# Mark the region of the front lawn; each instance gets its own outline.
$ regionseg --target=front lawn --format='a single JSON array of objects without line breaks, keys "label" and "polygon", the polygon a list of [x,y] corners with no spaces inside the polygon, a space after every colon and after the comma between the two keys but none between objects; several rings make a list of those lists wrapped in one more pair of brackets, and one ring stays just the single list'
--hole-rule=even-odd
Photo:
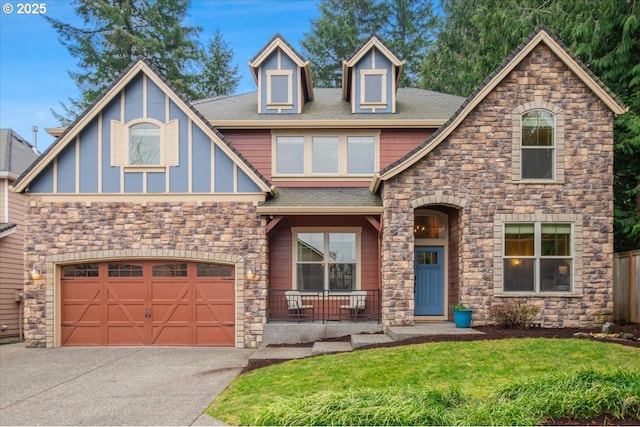
[{"label": "front lawn", "polygon": [[[545,416],[560,417],[566,411],[570,417],[593,416],[605,411],[620,416],[640,416],[640,350],[614,344],[574,339],[548,339],[537,338],[487,341],[430,343],[382,349],[364,350],[292,361],[259,369],[238,377],[206,412],[230,424],[256,425],[261,424],[353,424],[534,424],[542,421]],[[574,407],[583,408],[587,412],[574,412]],[[524,406],[523,400],[532,404]]]}]

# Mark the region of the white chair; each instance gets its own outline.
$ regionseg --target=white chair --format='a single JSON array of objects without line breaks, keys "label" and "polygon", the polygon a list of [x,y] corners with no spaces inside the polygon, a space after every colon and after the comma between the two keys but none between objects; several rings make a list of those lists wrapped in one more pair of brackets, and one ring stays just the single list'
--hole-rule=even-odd
[{"label": "white chair", "polygon": [[301,292],[297,291],[286,291],[285,296],[289,313],[294,316],[300,321],[302,319],[304,311],[312,310],[311,311],[312,322],[315,320],[314,311],[314,305],[308,304],[307,305],[303,304]]},{"label": "white chair", "polygon": [[365,312],[367,295],[367,291],[355,291],[350,294],[349,299],[349,304],[340,306],[340,320],[342,320],[342,311],[348,311],[353,321],[356,321],[358,317],[365,317]]}]

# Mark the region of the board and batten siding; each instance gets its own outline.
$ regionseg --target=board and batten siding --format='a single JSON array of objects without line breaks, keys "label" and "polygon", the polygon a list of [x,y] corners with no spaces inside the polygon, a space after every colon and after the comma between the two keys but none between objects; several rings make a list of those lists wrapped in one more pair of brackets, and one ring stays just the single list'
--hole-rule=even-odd
[{"label": "board and batten siding", "polygon": [[[122,91],[92,120],[80,132],[32,182],[29,189],[30,193],[77,194],[137,194],[170,193],[177,194],[200,193],[261,193],[260,189],[242,169],[221,149],[211,140],[203,130],[150,79],[141,73],[128,83]],[[150,168],[127,166],[128,154],[128,141],[112,146],[113,132],[128,126],[131,121],[145,119],[163,124],[163,129],[173,125],[177,127],[175,146],[169,146],[169,137],[162,138],[166,142],[161,152],[165,161],[164,166]]]},{"label": "board and batten siding", "polygon": [[[11,338],[16,340],[20,335],[20,328],[19,324],[21,304],[15,301],[17,292],[22,292],[24,280],[24,213],[25,203],[24,196],[7,190],[4,178],[0,180],[0,222],[7,222],[17,224],[14,232],[0,239],[0,325],[6,325],[7,329],[0,331],[0,340]],[[4,204],[6,198],[8,203]]]}]

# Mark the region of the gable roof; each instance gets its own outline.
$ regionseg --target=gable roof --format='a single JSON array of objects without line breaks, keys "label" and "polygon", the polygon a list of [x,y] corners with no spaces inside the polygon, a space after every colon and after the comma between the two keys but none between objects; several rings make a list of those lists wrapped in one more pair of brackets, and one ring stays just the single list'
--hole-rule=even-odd
[{"label": "gable roof", "polygon": [[14,179],[24,172],[38,156],[35,147],[11,129],[0,129],[0,178],[7,178]]},{"label": "gable roof", "polygon": [[542,42],[555,53],[560,60],[578,76],[608,107],[614,114],[624,114],[628,109],[581,61],[572,55],[564,44],[549,32],[546,27],[541,26],[528,37],[467,99],[447,122],[426,140],[421,144],[401,158],[381,170],[374,178],[370,187],[371,191],[376,191],[381,181],[390,179],[413,165],[436,147],[452,133],[479,103],[530,53]]},{"label": "gable roof", "polygon": [[342,78],[342,98],[348,101],[350,92],[349,88],[352,78],[349,69],[354,67],[362,58],[367,53],[374,47],[377,49],[391,62],[392,66],[396,67],[396,79],[394,82],[394,89],[397,90],[406,61],[401,59],[379,38],[374,34],[359,47],[353,55],[348,60],[344,60],[342,67],[343,71]]},{"label": "gable roof", "polygon": [[299,67],[303,69],[303,80],[304,92],[308,101],[314,100],[314,96],[310,63],[309,61],[305,61],[299,53],[277,32],[272,39],[255,55],[253,59],[249,61],[249,66],[253,77],[256,84],[258,84],[258,69],[266,59],[270,56],[272,52],[279,48]]},{"label": "gable roof", "polygon": [[272,185],[253,165],[225,139],[223,135],[188,102],[180,95],[176,91],[167,80],[157,73],[149,63],[143,59],[138,59],[133,61],[120,75],[81,115],[72,122],[56,140],[17,180],[14,184],[14,191],[20,192],[25,190],[32,180],[36,178],[53,159],[99,114],[139,73],[143,73],[167,95],[194,123],[198,125],[207,136],[246,173],[249,177],[262,191],[270,192]]}]

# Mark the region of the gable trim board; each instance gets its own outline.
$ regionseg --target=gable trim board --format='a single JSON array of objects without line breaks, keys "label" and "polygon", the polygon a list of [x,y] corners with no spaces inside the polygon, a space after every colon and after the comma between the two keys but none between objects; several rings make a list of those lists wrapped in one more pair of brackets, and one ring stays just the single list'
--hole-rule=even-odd
[{"label": "gable trim board", "polygon": [[425,120],[407,119],[402,120],[384,119],[375,120],[375,123],[372,119],[362,120],[298,120],[296,119],[288,121],[280,120],[221,120],[211,119],[210,121],[215,128],[226,129],[299,129],[303,128],[326,129],[365,129],[378,128],[401,129],[428,128],[438,128],[447,122],[447,120],[429,119]]},{"label": "gable trim board", "polygon": [[258,87],[260,86],[258,69],[262,64],[270,55],[274,51],[279,48],[301,69],[304,71],[305,76],[299,76],[304,78],[305,93],[307,94],[307,101],[310,101],[314,99],[311,69],[309,61],[305,61],[290,45],[279,33],[276,33],[270,42],[268,42],[265,46],[252,60],[248,62],[254,81]]},{"label": "gable trim board", "polygon": [[70,144],[74,144],[81,131],[96,118],[103,109],[115,98],[121,95],[121,91],[140,73],[144,75],[160,88],[163,93],[186,115],[189,121],[197,125],[210,140],[232,160],[234,164],[248,176],[258,187],[262,191],[266,193],[271,192],[271,183],[235,149],[223,137],[201,114],[171,88],[167,81],[161,77],[143,59],[138,59],[131,64],[120,76],[113,85],[109,88],[70,125],[49,149],[20,176],[14,184],[14,191],[23,192],[36,177]]},{"label": "gable trim board", "polygon": [[561,61],[575,73],[607,106],[616,115],[624,114],[630,108],[625,106],[576,58],[572,56],[561,42],[549,33],[545,27],[540,27],[529,39],[522,43],[520,47],[477,89],[470,96],[455,114],[449,119],[447,123],[419,146],[397,161],[383,169],[373,179],[370,186],[372,192],[377,191],[381,182],[394,177],[413,165],[434,149],[452,133],[484,98],[527,56],[542,42],[555,53]]},{"label": "gable trim board", "polygon": [[373,35],[347,60],[344,60],[342,66],[343,73],[342,76],[342,96],[344,100],[349,100],[352,94],[350,91],[350,86],[352,86],[353,74],[349,72],[349,69],[354,67],[363,57],[373,49],[380,51],[392,64],[395,69],[395,77],[393,82],[394,86],[394,93],[398,86],[406,61],[399,59],[377,36]]}]

